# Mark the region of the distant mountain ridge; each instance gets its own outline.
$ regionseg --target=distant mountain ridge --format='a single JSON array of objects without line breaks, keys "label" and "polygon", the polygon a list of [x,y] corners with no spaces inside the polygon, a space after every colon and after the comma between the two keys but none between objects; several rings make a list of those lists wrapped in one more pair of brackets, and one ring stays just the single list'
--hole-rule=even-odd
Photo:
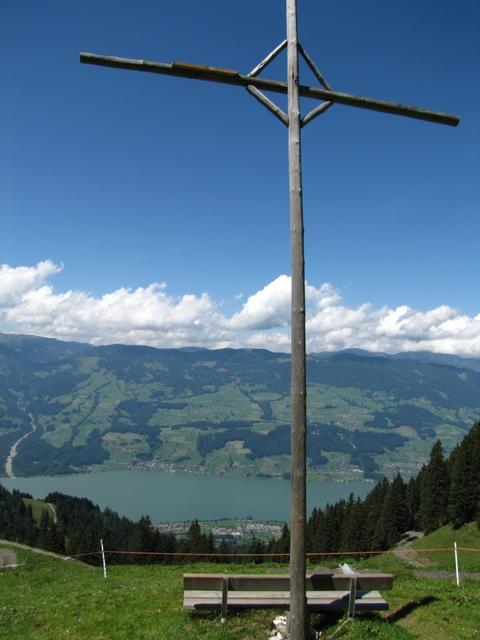
[{"label": "distant mountain ridge", "polygon": [[[12,467],[15,475],[38,475],[111,468],[140,468],[257,475],[287,476],[289,472],[290,430],[290,355],[258,349],[160,349],[144,346],[116,345],[96,346],[31,336],[0,334],[0,464],[2,468],[13,444],[31,430],[29,413],[35,420],[37,429],[21,442]],[[316,477],[346,479],[392,475],[398,470],[407,476],[416,472],[425,461],[436,438],[440,436],[447,450],[457,443],[480,416],[480,359],[424,352],[395,354],[373,353],[352,349],[336,352],[316,353],[308,355],[308,452],[310,473]]]},{"label": "distant mountain ridge", "polygon": [[350,354],[367,357],[381,357],[389,359],[411,360],[415,360],[420,362],[436,364],[441,364],[454,367],[471,369],[480,372],[480,358],[470,357],[466,357],[450,354],[440,354],[426,351],[410,352],[401,352],[393,354],[389,354],[382,352],[371,352],[361,349],[346,349],[341,351],[331,352],[322,352],[310,354],[319,357],[329,357],[340,354]]}]

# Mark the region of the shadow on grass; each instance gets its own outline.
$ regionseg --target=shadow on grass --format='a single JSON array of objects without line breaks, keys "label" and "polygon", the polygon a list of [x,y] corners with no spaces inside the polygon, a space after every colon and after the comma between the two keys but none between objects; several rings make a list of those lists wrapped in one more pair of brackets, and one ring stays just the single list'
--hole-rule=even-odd
[{"label": "shadow on grass", "polygon": [[[189,610],[187,613],[189,618],[193,620],[197,619],[198,620],[213,620],[220,617],[220,609],[198,609],[194,610]],[[228,613],[232,614],[232,612],[226,612]]]},{"label": "shadow on grass", "polygon": [[383,618],[389,622],[394,623],[410,614],[411,612],[420,607],[426,606],[434,602],[439,600],[439,598],[432,596],[427,596],[418,600],[410,602],[403,606],[399,609]]}]

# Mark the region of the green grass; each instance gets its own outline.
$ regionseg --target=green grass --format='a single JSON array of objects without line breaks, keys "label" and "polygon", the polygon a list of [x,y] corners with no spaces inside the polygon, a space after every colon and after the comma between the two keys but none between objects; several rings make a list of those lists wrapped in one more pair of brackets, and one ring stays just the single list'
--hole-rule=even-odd
[{"label": "green grass", "polygon": [[[220,625],[218,614],[192,615],[182,609],[182,574],[188,571],[218,571],[226,567],[203,564],[191,566],[111,566],[108,570],[108,578],[104,579],[101,569],[82,566],[16,549],[18,561],[25,564],[16,570],[0,573],[0,609],[1,613],[0,638],[7,640],[64,640],[108,640],[176,640],[180,637],[197,638],[208,640],[254,640],[268,635],[272,612],[264,611],[249,612],[243,615],[230,615],[225,625]],[[252,571],[249,565],[235,568],[236,571]]]},{"label": "green grass", "polygon": [[[471,572],[480,572],[480,532],[476,523],[472,522],[467,524],[461,528],[456,530],[450,525],[445,526],[428,535],[418,540],[412,544],[412,548],[416,551],[420,561],[426,561],[431,563],[433,569],[455,571],[453,546],[456,540],[459,548],[478,549],[477,552],[459,550],[459,560],[460,570]],[[448,549],[448,551],[432,552],[423,552],[422,549],[432,549],[430,548]]]},{"label": "green grass", "polygon": [[[109,566],[106,581],[101,569],[73,563],[14,548],[21,566],[14,570],[5,570],[0,573],[0,640],[85,640],[178,640],[182,638],[209,640],[267,640],[275,611],[252,611],[229,615],[226,624],[220,625],[218,614],[189,614],[182,609],[182,576],[184,572],[229,572],[244,573],[285,572],[287,568],[276,565],[218,565],[203,563],[193,565],[153,566]],[[355,567],[394,572],[396,577],[393,590],[384,594],[390,604],[390,611],[380,615],[359,615],[352,625],[347,626],[342,637],[352,640],[410,640],[416,638],[448,640],[471,640],[480,637],[480,582],[466,581],[459,589],[453,581],[438,581],[413,578],[411,569],[390,553],[367,561],[354,561]],[[322,619],[323,629],[332,632],[339,620]]]}]

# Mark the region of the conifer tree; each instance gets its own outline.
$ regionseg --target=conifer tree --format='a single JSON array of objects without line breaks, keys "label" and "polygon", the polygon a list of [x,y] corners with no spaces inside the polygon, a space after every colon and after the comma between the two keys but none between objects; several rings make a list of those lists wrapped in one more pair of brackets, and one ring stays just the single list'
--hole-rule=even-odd
[{"label": "conifer tree", "polygon": [[455,527],[459,527],[467,522],[475,520],[480,513],[480,422],[478,422],[452,452],[449,462],[451,482],[448,505],[448,511],[449,519]]},{"label": "conifer tree", "polygon": [[200,526],[197,519],[192,521],[188,531],[185,543],[185,550],[192,553],[195,552],[199,552],[203,551],[203,537]]},{"label": "conifer tree", "polygon": [[[284,522],[281,533],[280,537],[278,539],[272,538],[267,546],[267,553],[289,554],[290,550],[290,530],[287,524]],[[285,556],[280,556],[273,557],[274,562],[275,561],[281,562],[286,560]]]},{"label": "conifer tree", "polygon": [[230,546],[226,540],[222,538],[219,543],[217,551],[219,555],[218,562],[223,563],[228,563],[232,561],[231,556],[222,554],[229,554],[233,551]]},{"label": "conifer tree", "polygon": [[458,528],[468,522],[472,506],[472,500],[469,483],[465,481],[465,477],[467,468],[465,449],[458,446],[452,451],[450,458],[450,474],[451,480],[448,505],[448,517],[454,528]]},{"label": "conifer tree", "polygon": [[321,536],[324,529],[324,512],[320,509],[314,508],[307,524],[306,533],[306,537],[307,551],[314,552],[321,552],[323,550],[323,540]]},{"label": "conifer tree", "polygon": [[378,548],[379,540],[383,540],[384,536],[382,531],[378,530],[379,523],[384,501],[388,490],[389,482],[385,477],[382,481],[378,482],[374,488],[367,496],[365,500],[366,531],[365,538],[367,542],[367,546],[366,550],[374,550]]},{"label": "conifer tree", "polygon": [[448,521],[447,511],[449,490],[449,483],[448,468],[443,455],[443,449],[440,440],[437,440],[432,449],[429,461],[425,469],[422,479],[420,493],[420,523],[425,532],[429,533],[443,525]]},{"label": "conifer tree", "polygon": [[247,556],[247,562],[252,562],[255,564],[259,564],[264,562],[264,557],[265,556],[261,555],[266,553],[266,545],[262,541],[258,539],[254,536],[251,541],[248,548],[247,553],[252,555]]},{"label": "conifer tree", "polygon": [[375,536],[374,541],[379,549],[388,549],[397,543],[400,539],[402,534],[407,530],[409,521],[405,498],[406,494],[406,486],[399,474],[397,474],[393,481],[389,484],[385,492],[379,517],[375,530]]},{"label": "conifer tree", "polygon": [[51,518],[47,509],[43,509],[41,514],[40,525],[40,529],[38,539],[38,545],[43,549],[54,552],[60,553],[64,553],[64,544],[63,535],[59,530],[55,521]]},{"label": "conifer tree", "polygon": [[359,499],[355,500],[353,494],[351,494],[347,503],[343,519],[340,546],[340,550],[345,551],[361,551],[366,549],[366,543],[365,536],[366,532],[365,511],[363,502]]},{"label": "conifer tree", "polygon": [[419,520],[420,498],[420,483],[421,471],[416,478],[410,478],[406,487],[405,496],[405,504],[408,515],[408,524],[407,529],[412,530],[416,530],[420,527]]}]

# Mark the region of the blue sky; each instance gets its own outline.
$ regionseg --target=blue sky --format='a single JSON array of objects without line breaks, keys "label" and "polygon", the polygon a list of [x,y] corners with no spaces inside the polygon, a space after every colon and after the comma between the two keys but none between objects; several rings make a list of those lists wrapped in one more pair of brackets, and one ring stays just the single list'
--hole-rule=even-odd
[{"label": "blue sky", "polygon": [[[0,329],[97,342],[121,341],[170,346],[193,344],[288,348],[288,277],[290,273],[286,128],[240,88],[82,65],[79,51],[164,61],[181,60],[248,71],[285,37],[285,6],[278,0],[234,3],[212,0],[68,2],[57,0],[4,0],[0,9],[0,226],[1,230]],[[299,0],[299,38],[335,89],[459,114],[463,120],[457,129],[336,105],[303,131],[303,146],[306,277],[310,286],[310,350],[359,346],[395,351],[409,347],[480,355],[480,306],[478,292],[479,183],[480,5],[477,0],[329,1]],[[285,56],[263,73],[266,77],[285,79]],[[302,82],[313,85],[311,73],[302,68]]]}]

